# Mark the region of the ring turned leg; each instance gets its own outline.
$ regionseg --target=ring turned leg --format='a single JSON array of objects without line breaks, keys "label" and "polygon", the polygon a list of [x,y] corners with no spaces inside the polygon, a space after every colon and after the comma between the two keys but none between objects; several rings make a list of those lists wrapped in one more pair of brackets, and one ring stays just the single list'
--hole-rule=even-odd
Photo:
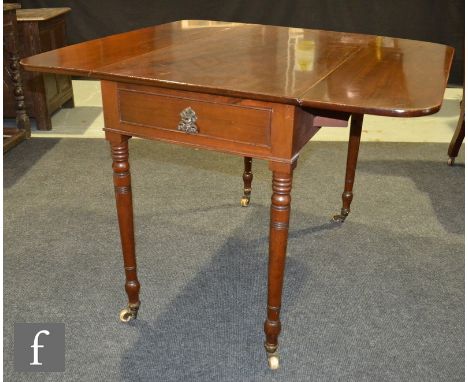
[{"label": "ring turned leg", "polygon": [[350,207],[353,197],[353,192],[352,192],[354,183],[355,173],[359,150],[363,119],[363,115],[359,114],[353,114],[351,118],[350,132],[348,148],[347,163],[345,179],[344,191],[342,195],[342,206],[340,214],[334,216],[332,221],[337,222],[343,222],[350,213]]},{"label": "ring turned leg", "polygon": [[287,243],[291,200],[290,194],[292,186],[292,175],[294,166],[282,164],[272,163],[271,166],[273,173],[271,207],[269,248],[268,281],[268,289],[267,318],[264,324],[264,329],[266,337],[265,348],[267,352],[269,367],[276,370],[279,366],[278,343],[278,337],[281,331],[280,312]]},{"label": "ring turned leg", "polygon": [[246,207],[248,206],[250,202],[251,190],[251,185],[253,177],[252,171],[252,158],[250,157],[244,157],[244,171],[243,175],[244,189],[244,194],[241,200],[241,206]]},{"label": "ring turned leg", "polygon": [[126,281],[125,282],[125,289],[128,296],[128,307],[123,309],[120,313],[120,317],[121,321],[126,322],[136,318],[140,304],[139,297],[140,284],[137,277],[134,235],[131,179],[129,166],[128,139],[131,137],[123,136],[118,136],[118,138],[110,141],[113,163],[113,176],[116,202],[123,256]]}]

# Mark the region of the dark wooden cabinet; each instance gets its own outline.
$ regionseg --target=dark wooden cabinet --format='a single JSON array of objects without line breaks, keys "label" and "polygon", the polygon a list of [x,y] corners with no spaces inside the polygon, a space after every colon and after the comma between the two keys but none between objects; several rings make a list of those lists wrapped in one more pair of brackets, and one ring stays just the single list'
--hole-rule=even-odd
[{"label": "dark wooden cabinet", "polygon": [[[19,41],[19,53],[21,58],[26,57],[65,46],[66,42],[66,28],[65,17],[71,8],[42,8],[38,9],[17,9],[17,21]],[[51,115],[61,107],[73,107],[73,91],[70,77],[62,75],[34,73],[22,71],[26,105],[26,109],[30,117],[35,118],[38,130],[51,130]],[[4,117],[14,117],[16,113],[13,92],[13,84],[7,76],[4,82]]]}]

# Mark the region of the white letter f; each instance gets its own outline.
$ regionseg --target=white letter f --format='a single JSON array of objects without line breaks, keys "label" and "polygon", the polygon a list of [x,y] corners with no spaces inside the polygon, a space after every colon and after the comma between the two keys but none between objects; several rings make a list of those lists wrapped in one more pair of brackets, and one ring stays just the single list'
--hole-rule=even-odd
[{"label": "white letter f", "polygon": [[49,331],[45,330],[42,330],[35,334],[34,342],[31,346],[34,350],[34,359],[32,363],[29,364],[32,365],[42,365],[42,363],[39,363],[38,358],[38,348],[42,348],[45,346],[43,345],[39,345],[38,342],[39,336],[42,334],[48,335],[50,334]]}]

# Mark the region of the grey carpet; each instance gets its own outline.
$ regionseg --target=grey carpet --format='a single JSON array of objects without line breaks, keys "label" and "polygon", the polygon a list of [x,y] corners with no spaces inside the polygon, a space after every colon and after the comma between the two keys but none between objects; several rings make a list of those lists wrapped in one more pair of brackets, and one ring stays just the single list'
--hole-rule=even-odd
[{"label": "grey carpet", "polygon": [[[464,169],[463,151],[453,169],[446,165],[446,144],[362,143],[351,215],[341,227],[328,223],[332,213],[339,211],[346,155],[345,143],[310,143],[301,156],[294,178],[292,215],[284,295],[280,369],[275,372],[268,370],[263,346],[263,330],[271,177],[265,161],[254,161],[253,203],[249,208],[240,208],[242,158],[145,141],[130,142],[142,307],[138,320],[126,325],[118,322],[118,310],[125,305],[122,264],[114,204],[108,144],[103,140],[33,139],[17,147],[4,157],[4,370],[7,381],[436,381],[463,381],[464,369]],[[66,371],[62,373],[15,373],[12,358],[14,322],[63,322],[66,326]]]}]

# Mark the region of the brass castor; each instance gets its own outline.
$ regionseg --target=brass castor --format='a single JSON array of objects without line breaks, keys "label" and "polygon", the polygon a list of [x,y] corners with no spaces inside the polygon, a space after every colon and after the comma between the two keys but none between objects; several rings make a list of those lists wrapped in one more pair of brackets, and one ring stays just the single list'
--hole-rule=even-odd
[{"label": "brass castor", "polygon": [[336,223],[343,223],[348,215],[350,211],[348,209],[342,208],[341,211],[341,213],[337,215],[334,215],[332,219],[331,218],[331,222]]},{"label": "brass castor", "polygon": [[268,353],[268,365],[271,370],[277,370],[279,367],[279,356],[276,352],[274,353]]},{"label": "brass castor", "polygon": [[244,195],[241,200],[241,205],[242,207],[246,207],[249,206],[250,202],[250,196],[246,196]]},{"label": "brass castor", "polygon": [[449,157],[447,161],[448,166],[453,166],[455,162],[455,157]]},{"label": "brass castor", "polygon": [[138,307],[127,307],[121,310],[119,315],[120,321],[126,323],[133,319],[136,319],[137,317]]}]

